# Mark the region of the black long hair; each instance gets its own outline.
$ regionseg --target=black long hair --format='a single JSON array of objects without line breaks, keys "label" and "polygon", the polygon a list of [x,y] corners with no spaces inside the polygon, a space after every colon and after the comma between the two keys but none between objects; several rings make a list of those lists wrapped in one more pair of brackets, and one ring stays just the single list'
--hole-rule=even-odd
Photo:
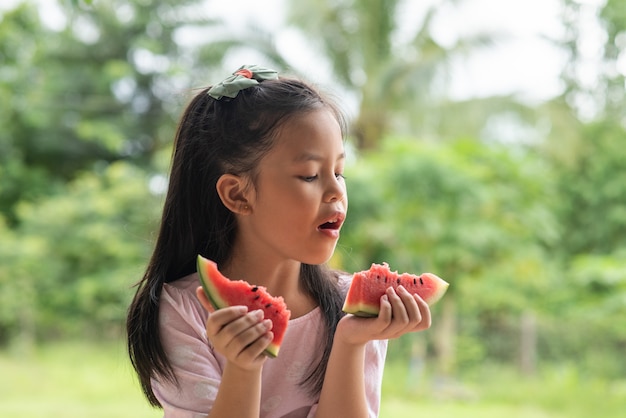
[{"label": "black long hair", "polygon": [[[202,90],[192,99],[182,116],[175,139],[169,182],[158,236],[153,253],[128,311],[127,320],[128,350],[131,362],[138,375],[142,389],[148,400],[154,407],[160,405],[151,388],[151,377],[177,383],[173,369],[160,340],[159,325],[159,301],[163,284],[173,282],[196,271],[196,256],[200,254],[220,264],[229,259],[237,228],[234,215],[223,204],[217,193],[216,182],[223,173],[248,174],[254,177],[254,171],[259,161],[271,147],[276,129],[289,118],[323,108],[329,109],[335,116],[345,137],[346,127],[345,117],[336,105],[311,86],[297,79],[280,78],[276,80],[267,80],[243,90],[232,100],[215,100],[207,94],[207,89]],[[323,265],[310,265],[302,264],[300,276],[300,287],[314,299],[321,309],[327,333],[318,363],[313,363],[308,375],[301,383],[311,394],[320,393],[337,323],[341,316],[342,297],[337,285],[337,274]]]}]

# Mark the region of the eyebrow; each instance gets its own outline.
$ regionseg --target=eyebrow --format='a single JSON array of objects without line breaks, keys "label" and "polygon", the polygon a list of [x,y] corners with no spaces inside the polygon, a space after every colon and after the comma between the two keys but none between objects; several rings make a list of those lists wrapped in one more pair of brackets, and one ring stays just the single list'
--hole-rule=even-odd
[{"label": "eyebrow", "polygon": [[[304,152],[296,157],[295,159],[294,157],[294,162],[298,163],[302,162],[315,161],[321,161],[325,159],[324,157],[318,154],[313,153],[309,152]],[[337,160],[345,159],[346,155],[343,151],[342,153],[338,155]]]}]

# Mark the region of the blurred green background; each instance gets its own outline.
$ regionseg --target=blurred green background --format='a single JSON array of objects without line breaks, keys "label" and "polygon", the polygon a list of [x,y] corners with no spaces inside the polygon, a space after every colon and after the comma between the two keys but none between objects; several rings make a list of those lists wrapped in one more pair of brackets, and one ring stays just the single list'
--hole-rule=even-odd
[{"label": "blurred green background", "polygon": [[[0,415],[14,417],[157,417],[141,396],[124,351],[123,328],[126,308],[151,252],[165,191],[171,143],[179,114],[196,89],[220,79],[244,63],[259,63],[308,78],[339,97],[352,117],[347,176],[351,208],[332,265],[348,271],[364,270],[373,262],[387,261],[395,270],[415,272],[433,271],[451,283],[448,295],[433,308],[434,322],[430,331],[391,341],[383,391],[383,418],[428,417],[534,418],[621,417],[626,409],[626,6],[624,0],[522,2],[516,7],[552,5],[557,29],[542,38],[555,56],[538,54],[507,76],[533,86],[535,73],[527,69],[548,67],[547,58],[560,57],[555,90],[529,97],[521,92],[476,91],[466,73],[486,53],[506,50],[512,35],[488,25],[464,31],[463,16],[490,13],[481,0],[413,2],[409,0],[277,0],[266,5],[239,1],[232,11],[218,1],[180,0],[13,0],[0,6],[0,375]],[[245,14],[253,18],[233,20],[223,16]]]}]

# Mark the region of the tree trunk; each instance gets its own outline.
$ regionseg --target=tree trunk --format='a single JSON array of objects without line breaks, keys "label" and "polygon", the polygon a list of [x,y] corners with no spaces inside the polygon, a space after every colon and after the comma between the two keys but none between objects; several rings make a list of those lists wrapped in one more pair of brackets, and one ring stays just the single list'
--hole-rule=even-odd
[{"label": "tree trunk", "polygon": [[385,133],[386,127],[385,117],[382,110],[368,110],[362,108],[359,118],[355,122],[353,129],[353,132],[356,139],[357,148],[361,150],[370,150],[376,148],[381,141]]},{"label": "tree trunk", "polygon": [[520,344],[519,361],[520,371],[523,375],[530,376],[536,373],[537,351],[537,333],[536,318],[533,312],[529,311],[525,311],[521,316],[520,325]]},{"label": "tree trunk", "polygon": [[423,379],[424,371],[426,360],[426,345],[424,339],[421,335],[417,334],[418,335],[412,335],[411,340],[411,349],[409,366],[405,388],[410,391],[417,391]]},{"label": "tree trunk", "polygon": [[451,377],[454,371],[456,357],[455,348],[456,326],[456,305],[453,297],[448,297],[441,300],[441,315],[437,318],[437,322],[433,324],[434,338],[434,342],[437,359],[437,374],[441,377]]}]

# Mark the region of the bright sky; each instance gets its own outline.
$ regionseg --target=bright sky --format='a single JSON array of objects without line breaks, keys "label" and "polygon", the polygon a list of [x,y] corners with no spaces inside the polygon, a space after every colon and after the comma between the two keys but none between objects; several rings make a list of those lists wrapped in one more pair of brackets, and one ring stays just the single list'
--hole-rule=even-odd
[{"label": "bright sky", "polygon": [[[528,100],[537,101],[547,99],[559,93],[561,87],[558,80],[559,74],[566,61],[564,54],[549,43],[546,38],[560,38],[563,32],[558,16],[560,12],[560,0],[464,0],[459,7],[445,9],[435,22],[435,39],[444,45],[450,45],[464,35],[483,30],[497,32],[503,35],[492,47],[473,54],[468,61],[459,64],[453,75],[449,88],[453,97],[461,99],[476,96],[513,93]],[[206,0],[206,5],[199,13],[207,17],[223,17],[235,31],[249,22],[275,33],[278,48],[286,55],[297,69],[316,68],[316,73],[308,76],[312,81],[327,82],[330,77],[330,68],[321,66],[319,56],[311,49],[309,41],[284,24],[286,2],[294,0],[239,0],[235,2],[219,0]],[[582,65],[580,76],[592,86],[594,79],[593,61],[602,41],[602,33],[593,22],[594,7],[606,0],[578,0],[588,11],[589,19],[585,41],[590,63],[587,68]],[[438,0],[407,0],[401,15],[403,19],[399,37],[409,37],[418,28],[428,6],[442,2]],[[38,0],[42,17],[52,26],[57,25],[64,18],[53,6],[55,0]],[[250,62],[258,57],[234,55],[227,59],[226,66],[236,67],[243,61]],[[9,7],[20,0],[2,0],[2,8]]]},{"label": "bright sky", "polygon": [[[460,8],[446,10],[436,21],[435,38],[445,45],[451,45],[461,36],[479,31],[493,31],[504,34],[503,38],[487,50],[477,53],[456,69],[450,88],[453,96],[459,98],[497,94],[515,93],[530,100],[546,99],[559,93],[560,86],[558,76],[566,58],[542,37],[558,38],[563,32],[558,18],[560,0],[466,0]],[[283,5],[286,0],[264,0],[264,8],[258,8],[256,0],[238,0],[238,13],[232,13],[229,2],[207,0],[211,13],[222,17],[235,27],[240,27],[248,21],[277,32],[277,45],[290,55],[298,68],[303,68],[320,62],[313,56],[305,40],[299,38],[289,29],[280,29],[284,18]],[[411,29],[419,27],[427,6],[438,2],[438,0],[408,0],[402,14],[404,31],[410,36]]]},{"label": "bright sky", "polygon": [[565,61],[565,56],[544,38],[558,38],[563,34],[558,16],[560,3],[556,0],[470,0],[457,12],[441,18],[438,36],[441,40],[455,41],[455,35],[483,30],[502,33],[502,38],[496,41],[493,46],[476,53],[470,58],[469,62],[459,68],[457,75],[453,80],[452,91],[457,95],[462,97],[503,93],[518,93],[522,96],[534,99],[544,99],[560,93],[558,79],[561,68]]}]

